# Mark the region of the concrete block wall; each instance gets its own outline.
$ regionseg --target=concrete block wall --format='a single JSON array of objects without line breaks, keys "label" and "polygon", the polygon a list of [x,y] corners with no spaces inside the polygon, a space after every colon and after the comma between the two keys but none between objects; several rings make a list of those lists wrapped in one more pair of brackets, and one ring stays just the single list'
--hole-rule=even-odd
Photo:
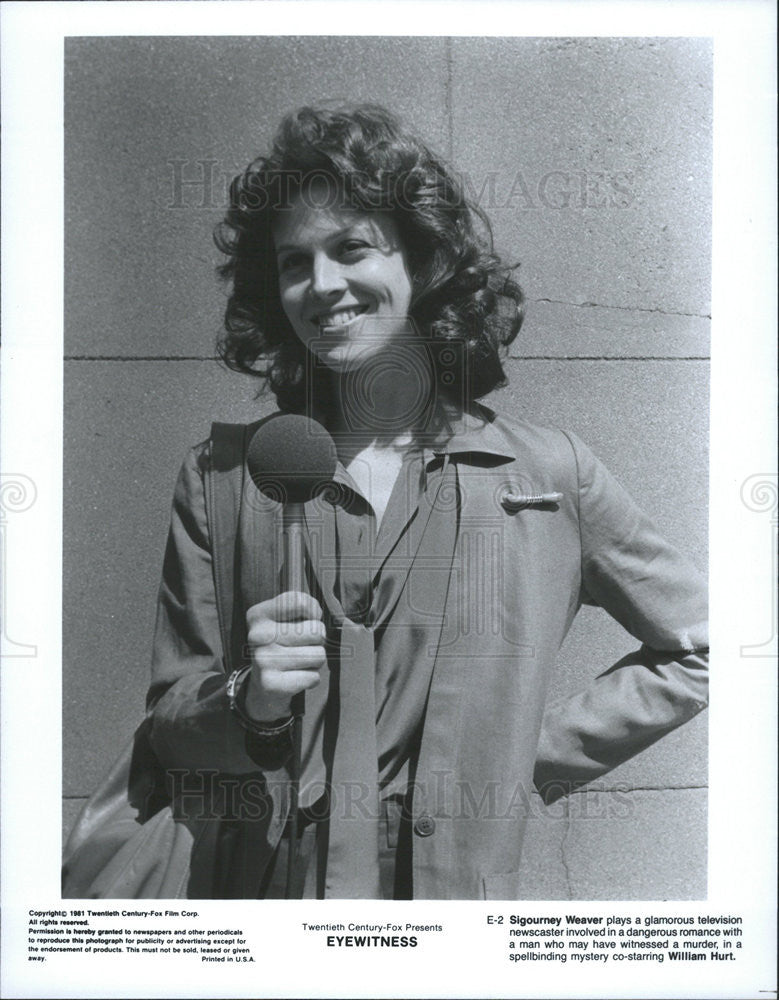
[{"label": "concrete block wall", "polygon": [[[63,834],[142,716],[157,587],[175,474],[188,445],[207,436],[211,420],[251,420],[273,405],[256,397],[253,381],[223,370],[213,358],[225,297],[213,274],[219,259],[210,235],[225,203],[227,183],[266,143],[282,112],[317,100],[374,100],[394,110],[455,165],[492,219],[498,248],[520,264],[529,317],[507,363],[511,384],[487,401],[506,412],[569,428],[588,442],[673,541],[706,570],[711,52],[703,39],[225,37],[221,38],[76,38],[66,42],[66,186],[65,533]],[[680,899],[706,896],[706,716],[701,716],[596,784],[547,810],[539,804],[528,830],[523,892],[528,899]],[[617,624],[596,609],[584,609],[563,648],[552,696],[576,690],[636,645]]]}]

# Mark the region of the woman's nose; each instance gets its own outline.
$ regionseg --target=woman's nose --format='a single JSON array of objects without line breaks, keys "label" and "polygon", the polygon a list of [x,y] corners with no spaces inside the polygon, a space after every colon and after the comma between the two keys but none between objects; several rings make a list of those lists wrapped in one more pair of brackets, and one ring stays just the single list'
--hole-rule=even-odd
[{"label": "woman's nose", "polygon": [[313,293],[322,296],[327,296],[337,292],[341,292],[345,287],[345,278],[339,263],[326,254],[317,255],[313,258],[311,289]]}]

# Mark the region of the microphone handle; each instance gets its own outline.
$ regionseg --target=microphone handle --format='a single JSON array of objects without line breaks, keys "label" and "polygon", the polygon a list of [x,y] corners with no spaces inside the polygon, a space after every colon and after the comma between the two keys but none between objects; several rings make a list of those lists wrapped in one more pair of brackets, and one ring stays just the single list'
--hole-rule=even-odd
[{"label": "microphone handle", "polygon": [[[284,591],[308,592],[305,570],[304,508],[302,503],[288,503],[283,507],[282,568],[282,587]],[[299,717],[305,714],[305,693],[301,692],[292,698],[292,715]]]},{"label": "microphone handle", "polygon": [[[300,892],[298,873],[298,822],[299,786],[301,775],[302,737],[302,718],[305,713],[305,692],[301,691],[291,699],[291,712],[294,717],[292,736],[293,741],[290,780],[290,795],[289,832],[285,898],[299,898]],[[284,591],[297,591],[308,592],[305,576],[304,511],[302,503],[287,503],[283,509],[282,552],[283,557],[282,574],[282,587]]]}]

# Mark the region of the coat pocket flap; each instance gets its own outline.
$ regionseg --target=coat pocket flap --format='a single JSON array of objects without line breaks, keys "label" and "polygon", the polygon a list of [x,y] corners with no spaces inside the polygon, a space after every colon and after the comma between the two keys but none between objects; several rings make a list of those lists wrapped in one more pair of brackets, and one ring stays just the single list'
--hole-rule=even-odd
[{"label": "coat pocket flap", "polygon": [[484,898],[488,900],[515,900],[520,898],[520,872],[511,872],[486,875],[482,877]]}]

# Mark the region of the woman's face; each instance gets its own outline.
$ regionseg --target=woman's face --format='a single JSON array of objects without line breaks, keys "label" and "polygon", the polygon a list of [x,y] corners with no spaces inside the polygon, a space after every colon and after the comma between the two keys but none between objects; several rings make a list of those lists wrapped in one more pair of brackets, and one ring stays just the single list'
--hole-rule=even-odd
[{"label": "woman's face", "polygon": [[317,208],[317,201],[327,202],[328,188],[314,186],[303,193],[277,220],[274,229],[281,303],[296,336],[320,360],[335,371],[348,371],[379,355],[389,344],[408,337],[411,329],[408,319],[412,293],[412,282],[407,260],[394,220],[388,214],[360,212],[338,206]]}]

